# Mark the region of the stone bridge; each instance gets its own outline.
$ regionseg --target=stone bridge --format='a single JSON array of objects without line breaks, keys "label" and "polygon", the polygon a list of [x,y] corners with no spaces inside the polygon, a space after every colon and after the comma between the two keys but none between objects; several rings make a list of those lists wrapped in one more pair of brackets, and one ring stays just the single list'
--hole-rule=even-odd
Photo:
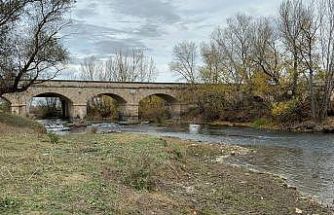
[{"label": "stone bridge", "polygon": [[145,98],[154,95],[159,96],[167,102],[171,115],[175,118],[179,116],[184,106],[178,100],[178,94],[187,86],[184,84],[162,83],[124,83],[104,82],[82,81],[60,81],[48,81],[33,86],[24,92],[4,95],[3,98],[11,104],[11,111],[16,114],[25,115],[29,115],[29,107],[33,97],[59,97],[62,103],[64,110],[64,116],[65,116],[71,119],[84,119],[87,114],[87,104],[92,98],[103,95],[107,95],[115,99],[120,106],[122,120],[133,121],[138,121],[138,114],[139,102]]}]

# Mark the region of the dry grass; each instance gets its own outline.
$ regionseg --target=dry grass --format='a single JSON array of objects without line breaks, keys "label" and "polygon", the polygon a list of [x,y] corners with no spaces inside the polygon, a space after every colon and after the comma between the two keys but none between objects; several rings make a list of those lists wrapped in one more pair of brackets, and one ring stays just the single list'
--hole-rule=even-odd
[{"label": "dry grass", "polygon": [[61,138],[57,144],[51,144],[47,136],[40,137],[33,133],[16,133],[16,135],[3,134],[0,140],[1,147],[0,154],[0,214],[295,214],[295,207],[303,210],[305,214],[329,214],[317,204],[301,198],[295,190],[287,189],[280,180],[264,174],[251,173],[246,170],[229,166],[216,162],[216,158],[239,149],[207,145],[196,145],[191,142],[128,134],[98,135],[94,134],[80,135],[74,135]]},{"label": "dry grass", "polygon": [[22,117],[13,115],[8,113],[0,112],[0,135],[14,134],[21,133],[38,133],[40,134],[45,133],[45,130],[41,125],[34,121],[27,118]]}]

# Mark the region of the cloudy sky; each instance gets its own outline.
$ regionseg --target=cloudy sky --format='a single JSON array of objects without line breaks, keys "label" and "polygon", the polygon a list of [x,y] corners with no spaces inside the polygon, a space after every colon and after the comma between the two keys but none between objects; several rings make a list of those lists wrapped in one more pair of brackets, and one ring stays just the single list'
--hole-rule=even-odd
[{"label": "cloudy sky", "polygon": [[208,40],[211,32],[219,25],[224,25],[226,18],[240,12],[256,16],[260,16],[275,15],[281,0],[165,0],[79,0],[71,14],[73,24],[66,30],[72,35],[65,37],[65,44],[72,56],[73,62],[69,72],[75,71],[83,58],[90,56],[95,56],[98,58],[105,58],[111,55],[115,49],[141,48],[146,49],[148,54],[154,57],[157,65],[158,73],[157,81],[162,82],[167,82],[176,81],[177,77],[173,74],[169,72],[168,65],[172,58],[172,50],[174,45],[180,41],[187,40],[191,40],[200,43]]}]

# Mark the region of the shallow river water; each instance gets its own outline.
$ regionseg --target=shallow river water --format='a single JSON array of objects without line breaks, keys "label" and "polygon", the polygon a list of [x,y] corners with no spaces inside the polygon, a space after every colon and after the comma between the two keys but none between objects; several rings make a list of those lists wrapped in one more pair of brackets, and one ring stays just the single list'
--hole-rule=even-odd
[{"label": "shallow river water", "polygon": [[[204,143],[232,144],[255,148],[257,152],[242,156],[231,157],[228,161],[234,164],[242,165],[255,170],[268,172],[282,176],[287,178],[289,184],[296,187],[302,192],[320,201],[326,205],[333,206],[334,194],[334,134],[300,134],[276,131],[269,131],[246,128],[232,128],[228,127],[224,128],[207,127],[200,130],[198,134],[191,133],[186,129],[182,130],[178,129],[164,128],[145,125],[136,125],[134,126],[122,126],[118,128],[122,131],[140,133],[158,136],[165,136],[197,141]],[[66,130],[58,133],[62,134],[66,134],[70,132]]]},{"label": "shallow river water", "polygon": [[192,134],[186,131],[181,131],[165,128],[161,128],[149,126],[135,126],[131,127],[124,127],[123,130],[131,132],[136,132],[160,136],[167,136],[204,142],[234,144],[238,145],[255,147],[258,153],[241,156],[231,158],[230,162],[248,167],[254,169],[280,175],[287,178],[289,184],[296,187],[305,194],[313,197],[326,205],[332,206],[334,198],[334,135],[318,134],[300,134],[272,131],[267,131],[245,128],[218,128],[208,127],[201,130],[199,134]]}]

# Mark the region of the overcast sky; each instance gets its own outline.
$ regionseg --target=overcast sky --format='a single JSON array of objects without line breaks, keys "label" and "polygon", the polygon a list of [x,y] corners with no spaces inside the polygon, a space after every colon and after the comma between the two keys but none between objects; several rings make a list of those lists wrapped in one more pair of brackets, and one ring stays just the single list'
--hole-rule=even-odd
[{"label": "overcast sky", "polygon": [[169,72],[168,64],[172,58],[172,50],[174,45],[180,41],[187,40],[191,40],[200,43],[208,40],[212,31],[219,25],[224,25],[226,18],[230,17],[239,12],[250,15],[259,16],[276,15],[281,0],[79,0],[71,14],[73,23],[67,30],[71,35],[65,38],[65,44],[71,54],[73,61],[72,66],[68,72],[72,72],[73,68],[77,68],[83,58],[90,56],[95,56],[99,58],[105,58],[111,55],[115,49],[143,48],[146,49],[148,54],[154,57],[157,65],[158,75],[157,81],[162,82],[167,82],[176,81],[177,77],[173,74]]}]

